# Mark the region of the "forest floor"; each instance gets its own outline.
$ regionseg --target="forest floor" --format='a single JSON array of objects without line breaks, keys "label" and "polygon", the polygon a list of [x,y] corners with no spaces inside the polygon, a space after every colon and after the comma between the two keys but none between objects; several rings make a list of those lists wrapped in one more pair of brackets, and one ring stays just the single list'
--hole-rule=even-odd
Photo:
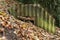
[{"label": "forest floor", "polygon": [[[56,27],[56,33],[54,35],[50,33],[49,33],[45,30],[41,28],[36,26],[31,23],[24,22],[15,18],[11,15],[10,14],[2,13],[4,14],[0,14],[0,40],[60,40],[60,28]],[[0,11],[4,11],[4,12],[10,7],[6,5],[10,5],[8,4],[5,5],[5,2],[4,5],[1,1],[2,1],[4,0],[0,0],[0,7],[1,10]],[[14,4],[12,3],[14,2],[10,3],[11,4]],[[7,2],[9,3],[10,2],[6,1]],[[12,6],[13,5],[11,5],[11,6]],[[5,11],[5,9],[6,9],[6,10]]]},{"label": "forest floor", "polygon": [[54,35],[50,33],[49,33],[45,30],[39,27],[37,27],[31,23],[24,22],[13,17],[12,15],[4,13],[5,14],[0,14],[0,40],[60,40],[60,28],[56,27],[56,33]]}]

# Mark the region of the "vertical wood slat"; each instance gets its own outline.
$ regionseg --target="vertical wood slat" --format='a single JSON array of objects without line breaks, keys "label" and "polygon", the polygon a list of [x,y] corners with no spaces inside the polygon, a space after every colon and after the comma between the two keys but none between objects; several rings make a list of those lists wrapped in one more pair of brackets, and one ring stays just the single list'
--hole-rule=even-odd
[{"label": "vertical wood slat", "polygon": [[36,17],[35,16],[35,8],[33,3],[32,8],[33,8],[32,11],[33,11],[32,16]]},{"label": "vertical wood slat", "polygon": [[40,28],[41,26],[41,15],[42,17],[41,13],[41,9],[42,9],[37,3],[37,23]]},{"label": "vertical wood slat", "polygon": [[42,15],[41,14],[42,8],[40,6],[39,11],[39,27],[41,27],[42,23],[41,25],[42,21],[41,23],[42,20],[41,17]]},{"label": "vertical wood slat", "polygon": [[27,5],[25,3],[25,16],[27,16]]},{"label": "vertical wood slat", "polygon": [[23,16],[23,4],[21,5],[20,3],[20,16]]},{"label": "vertical wood slat", "polygon": [[22,3],[21,8],[21,13],[22,15],[20,16],[24,16],[23,10],[23,6],[24,6]]},{"label": "vertical wood slat", "polygon": [[43,8],[44,9],[43,12],[43,20],[42,18],[43,22],[43,27],[46,31],[45,27],[46,29],[45,24],[46,23],[45,16],[45,9]]},{"label": "vertical wood slat", "polygon": [[33,5],[31,3],[31,17],[35,17],[33,16],[34,14],[34,10],[35,12]]},{"label": "vertical wood slat", "polygon": [[29,6],[29,16],[31,17],[32,12],[31,9],[31,3]]},{"label": "vertical wood slat", "polygon": [[[15,12],[15,17],[16,17],[20,16],[18,14],[17,12],[18,8],[17,7],[19,6],[15,5],[15,10],[16,14]],[[17,16],[17,15],[18,15],[18,16]]]},{"label": "vertical wood slat", "polygon": [[[35,7],[32,9],[34,9],[33,12],[34,14],[32,14],[32,17],[33,15],[36,20],[35,16]],[[34,23],[35,25],[35,21],[34,19]]]},{"label": "vertical wood slat", "polygon": [[27,14],[26,12],[27,16],[29,16],[29,4],[27,4],[27,12],[26,10]]},{"label": "vertical wood slat", "polygon": [[47,31],[48,27],[46,23],[49,23],[46,21],[48,20],[47,17],[47,11],[45,11],[45,22],[46,20],[45,25],[45,27],[44,27]]},{"label": "vertical wood slat", "polygon": [[22,4],[19,4],[20,8],[19,6],[20,10],[20,17],[22,15],[21,12],[22,14],[21,5]]},{"label": "vertical wood slat", "polygon": [[36,11],[37,7],[35,7],[35,25],[38,26],[37,23],[37,9]]},{"label": "vertical wood slat", "polygon": [[27,8],[28,12],[27,10],[28,15],[26,16],[29,16],[29,4],[27,4]]},{"label": "vertical wood slat", "polygon": [[39,8],[37,8],[37,24],[40,28],[40,19]]},{"label": "vertical wood slat", "polygon": [[23,3],[23,13],[22,13],[24,17],[25,15],[25,5]]},{"label": "vertical wood slat", "polygon": [[38,12],[38,8],[36,3],[36,20],[37,26],[39,26],[39,22],[38,24],[39,19],[38,16],[39,18]]},{"label": "vertical wood slat", "polygon": [[[14,10],[18,12],[16,12],[16,17],[21,17],[20,16],[20,5],[15,5],[18,7]],[[19,16],[17,16],[17,15],[18,15]]]},{"label": "vertical wood slat", "polygon": [[43,13],[44,9],[42,7],[41,16],[41,26],[43,29],[44,24],[43,26],[44,23],[43,22]]},{"label": "vertical wood slat", "polygon": [[52,27],[51,22],[51,15],[49,15],[49,26],[48,29],[50,33],[51,31],[51,25]]},{"label": "vertical wood slat", "polygon": [[55,19],[53,17],[52,24],[52,32],[54,35],[56,30],[54,29],[56,29],[55,24]]}]

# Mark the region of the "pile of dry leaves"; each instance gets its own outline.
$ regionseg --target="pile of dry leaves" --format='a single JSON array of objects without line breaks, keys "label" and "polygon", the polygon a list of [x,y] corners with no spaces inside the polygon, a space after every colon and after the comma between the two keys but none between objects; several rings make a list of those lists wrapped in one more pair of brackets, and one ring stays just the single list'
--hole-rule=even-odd
[{"label": "pile of dry leaves", "polygon": [[45,30],[41,28],[35,26],[31,23],[24,22],[15,18],[11,15],[4,13],[6,12],[1,12],[0,15],[0,40],[60,40],[60,28],[56,28],[56,32],[53,36],[53,34],[49,33]]},{"label": "pile of dry leaves", "polygon": [[[56,28],[56,33],[53,35],[53,34],[49,33],[47,31],[41,28],[37,27],[31,23],[24,22],[15,18],[12,15],[8,14],[7,10],[9,8],[9,5],[10,3],[8,2],[8,0],[6,0],[6,2],[4,2],[4,0],[0,0],[0,11],[4,11],[4,12],[0,12],[0,40],[60,40],[60,28]],[[6,2],[8,2],[8,4]],[[13,3],[13,2],[12,3]],[[7,7],[8,6],[8,7]],[[6,12],[6,13],[5,12]]]}]

